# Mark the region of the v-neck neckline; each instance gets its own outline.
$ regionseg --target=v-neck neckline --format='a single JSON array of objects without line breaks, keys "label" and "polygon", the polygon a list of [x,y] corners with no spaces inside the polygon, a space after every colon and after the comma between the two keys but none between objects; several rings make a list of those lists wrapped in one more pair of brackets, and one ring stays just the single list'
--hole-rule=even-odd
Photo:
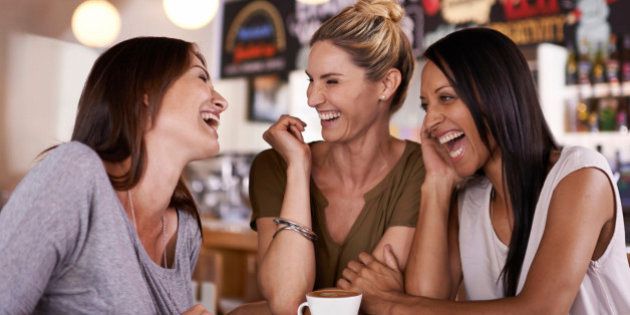
[{"label": "v-neck neckline", "polygon": [[146,250],[135,228],[133,223],[128,216],[122,203],[117,196],[116,191],[112,188],[112,192],[118,201],[120,212],[126,224],[129,233],[130,239],[137,251],[140,259],[139,264],[146,264],[142,261],[146,260],[149,261],[148,265],[153,269],[161,271],[159,272],[172,273],[176,272],[178,265],[178,261],[177,257],[182,241],[181,237],[182,229],[182,219],[178,209],[175,209],[177,217],[177,228],[175,238],[176,237],[174,254],[172,259],[173,261],[171,265],[165,267],[155,262],[150,256]]},{"label": "v-neck neckline", "polygon": [[326,238],[328,244],[332,244],[338,248],[343,249],[358,227],[357,223],[363,220],[366,215],[366,207],[369,201],[380,194],[387,185],[396,170],[402,166],[406,156],[408,156],[410,151],[412,150],[412,146],[409,140],[405,140],[405,148],[395,164],[385,176],[373,187],[366,192],[363,196],[364,200],[364,204],[359,214],[351,226],[344,240],[340,243],[335,241],[330,234],[328,229],[325,210],[329,203],[322,191],[318,188],[312,175],[310,180],[314,195],[315,202],[317,207],[316,216],[320,224],[323,237]]}]

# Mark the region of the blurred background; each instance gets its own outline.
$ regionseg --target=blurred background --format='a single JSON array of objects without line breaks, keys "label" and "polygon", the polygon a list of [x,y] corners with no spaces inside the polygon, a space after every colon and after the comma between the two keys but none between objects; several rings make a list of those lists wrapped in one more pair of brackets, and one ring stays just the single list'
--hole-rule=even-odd
[{"label": "blurred background", "polygon": [[[81,90],[93,62],[105,49],[118,42],[135,36],[168,36],[196,42],[206,57],[216,88],[231,104],[222,116],[219,131],[222,153],[217,158],[192,163],[186,171],[186,178],[204,217],[204,251],[196,278],[216,283],[214,296],[218,311],[224,311],[241,302],[259,298],[255,283],[256,234],[249,229],[248,171],[254,155],[267,147],[261,136],[271,122],[284,113],[295,115],[309,123],[304,137],[309,141],[320,140],[318,116],[307,106],[305,69],[309,38],[321,22],[355,1],[351,0],[90,0],[0,0],[0,208],[15,186],[33,164],[38,153],[50,146],[69,140]],[[391,133],[398,137],[417,141],[423,114],[419,108],[419,74],[424,62],[420,56],[430,43],[459,28],[482,25],[497,29],[512,38],[525,54],[538,87],[543,110],[557,140],[564,145],[581,145],[598,150],[607,157],[617,177],[627,216],[630,208],[630,136],[628,132],[630,103],[630,1],[622,0],[456,0],[400,0],[407,14],[402,23],[417,57],[417,65],[406,102],[392,118]]]}]

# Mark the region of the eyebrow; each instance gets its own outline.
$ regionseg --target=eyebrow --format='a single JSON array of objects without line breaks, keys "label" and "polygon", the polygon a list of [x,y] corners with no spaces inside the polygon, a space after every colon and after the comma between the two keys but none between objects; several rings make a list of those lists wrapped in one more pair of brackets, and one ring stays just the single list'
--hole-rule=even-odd
[{"label": "eyebrow", "polygon": [[435,89],[434,92],[434,93],[439,91],[444,88],[451,87],[450,84],[446,84],[446,85],[441,86]]},{"label": "eyebrow", "polygon": [[[340,73],[336,73],[332,72],[331,73],[327,73],[320,75],[320,79],[325,79],[334,76],[342,76],[344,75]],[[309,72],[305,70],[306,75],[310,78],[312,77],[309,73]]]},{"label": "eyebrow", "polygon": [[[452,86],[449,84],[445,84],[447,85],[443,85],[435,89],[434,92],[435,93],[439,92],[440,90],[446,88],[447,88]],[[421,100],[427,98],[421,95],[420,98]]]},{"label": "eyebrow", "polygon": [[209,79],[210,77],[210,76],[207,70],[203,67],[199,65],[193,65],[193,69],[194,68],[196,67],[201,69],[205,74]]},{"label": "eyebrow", "polygon": [[199,60],[205,67],[206,65],[206,61],[204,57],[201,53],[197,51],[193,51],[193,53]]}]

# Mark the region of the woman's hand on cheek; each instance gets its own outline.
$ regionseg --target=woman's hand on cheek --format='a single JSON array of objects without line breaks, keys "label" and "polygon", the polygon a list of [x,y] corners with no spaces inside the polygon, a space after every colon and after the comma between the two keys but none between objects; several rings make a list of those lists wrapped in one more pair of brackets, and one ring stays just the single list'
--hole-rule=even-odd
[{"label": "woman's hand on cheek", "polygon": [[353,261],[349,262],[347,267],[342,274],[342,278],[338,280],[337,286],[342,289],[358,291],[363,293],[362,309],[369,314],[385,314],[391,305],[391,301],[397,296],[404,294],[404,279],[402,271],[399,269],[397,260],[393,253],[390,246],[386,245],[384,248],[385,263],[379,261],[372,255],[365,253],[360,253],[358,261]]},{"label": "woman's hand on cheek", "polygon": [[439,144],[438,140],[431,135],[425,118],[421,131],[421,140],[422,156],[426,172],[425,181],[430,181],[434,179],[442,181],[443,180],[447,180],[453,183],[453,186],[462,181],[462,177],[459,177],[450,161],[448,154],[442,145]]}]

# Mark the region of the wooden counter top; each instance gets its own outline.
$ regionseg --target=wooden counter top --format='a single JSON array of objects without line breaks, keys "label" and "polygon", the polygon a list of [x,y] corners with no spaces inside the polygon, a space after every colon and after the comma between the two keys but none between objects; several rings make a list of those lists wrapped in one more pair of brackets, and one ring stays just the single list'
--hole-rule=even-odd
[{"label": "wooden counter top", "polygon": [[195,276],[201,280],[212,281],[216,283],[219,291],[219,299],[224,298],[236,299],[245,302],[261,300],[262,298],[258,291],[256,280],[257,266],[256,268],[257,233],[250,228],[247,222],[236,223],[223,221],[210,217],[202,216],[203,242]]},{"label": "wooden counter top", "polygon": [[210,249],[219,249],[243,251],[255,253],[257,250],[257,233],[250,229],[249,225],[238,223],[234,223],[226,222],[211,218],[206,217],[202,217],[202,224],[204,237],[203,246]]}]

